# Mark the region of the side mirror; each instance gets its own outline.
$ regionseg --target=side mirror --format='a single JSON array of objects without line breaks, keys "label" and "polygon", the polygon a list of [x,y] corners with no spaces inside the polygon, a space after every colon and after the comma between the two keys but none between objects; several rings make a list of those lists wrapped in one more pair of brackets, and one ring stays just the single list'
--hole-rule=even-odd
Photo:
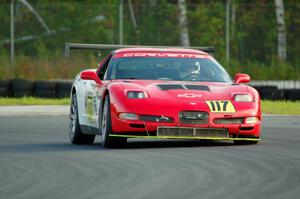
[{"label": "side mirror", "polygon": [[236,84],[245,83],[249,83],[251,79],[249,75],[247,74],[237,73],[235,76],[234,83]]},{"label": "side mirror", "polygon": [[88,71],[85,71],[81,72],[80,77],[81,79],[88,80],[94,80],[96,83],[101,84],[101,81],[97,75],[98,74],[94,71],[86,70]]}]

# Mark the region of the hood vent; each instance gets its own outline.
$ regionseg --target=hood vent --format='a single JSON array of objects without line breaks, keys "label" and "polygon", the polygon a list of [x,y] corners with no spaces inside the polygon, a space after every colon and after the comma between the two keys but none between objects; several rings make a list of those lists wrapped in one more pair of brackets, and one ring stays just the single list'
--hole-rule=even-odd
[{"label": "hood vent", "polygon": [[172,84],[160,84],[158,85],[157,85],[160,89],[164,91],[167,90],[195,90],[210,91],[209,87],[204,85],[188,85]]},{"label": "hood vent", "polygon": [[175,90],[181,89],[185,89],[182,85],[176,84],[161,84],[157,86],[162,90],[174,90],[177,89]]},{"label": "hood vent", "polygon": [[209,87],[204,85],[183,85],[189,90],[200,90],[209,91]]}]

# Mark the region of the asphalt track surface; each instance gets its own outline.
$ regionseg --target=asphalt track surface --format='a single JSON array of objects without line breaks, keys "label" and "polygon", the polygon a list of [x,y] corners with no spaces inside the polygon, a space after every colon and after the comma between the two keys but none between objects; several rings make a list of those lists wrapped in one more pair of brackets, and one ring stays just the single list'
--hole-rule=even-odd
[{"label": "asphalt track surface", "polygon": [[247,198],[251,199],[284,198],[289,199],[300,198],[300,117],[284,116],[265,116],[262,131],[262,143],[255,145],[236,146],[229,142],[170,141],[130,140],[127,149],[106,149],[102,147],[98,137],[95,144],[88,146],[69,145],[67,134],[68,130],[68,123],[67,116],[35,116],[0,116],[0,199],[39,199],[54,198],[61,199],[76,198],[125,199],[142,198],[161,199],[220,198],[224,199]]}]

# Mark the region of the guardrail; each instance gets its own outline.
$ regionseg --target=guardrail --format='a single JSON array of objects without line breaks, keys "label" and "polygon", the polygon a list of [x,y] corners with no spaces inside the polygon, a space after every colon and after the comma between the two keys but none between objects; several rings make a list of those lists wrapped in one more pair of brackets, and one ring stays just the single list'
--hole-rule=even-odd
[{"label": "guardrail", "polygon": [[[33,81],[21,79],[14,79],[10,80],[0,80],[0,97],[15,97],[32,96],[44,98],[60,98],[69,97],[71,88],[72,86],[73,80],[47,80]],[[251,84],[259,92],[262,99],[275,100],[300,100],[300,81],[252,81]]]},{"label": "guardrail", "polygon": [[275,86],[279,89],[300,89],[300,80],[253,80],[255,81],[251,81],[250,85],[253,86]]},{"label": "guardrail", "polygon": [[251,81],[250,85],[255,88],[256,88],[258,92],[259,92],[262,99],[277,100],[300,100],[300,80],[260,80],[258,81]]}]

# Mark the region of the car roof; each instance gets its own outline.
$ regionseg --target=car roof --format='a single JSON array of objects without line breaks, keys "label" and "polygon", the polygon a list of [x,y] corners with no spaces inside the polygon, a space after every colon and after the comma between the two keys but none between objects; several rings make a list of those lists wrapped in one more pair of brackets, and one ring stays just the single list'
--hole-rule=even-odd
[{"label": "car roof", "polygon": [[116,53],[131,53],[148,52],[152,52],[159,53],[163,52],[176,53],[182,53],[197,54],[208,55],[208,54],[200,50],[189,49],[179,48],[121,48],[123,49],[118,49],[113,52]]}]

